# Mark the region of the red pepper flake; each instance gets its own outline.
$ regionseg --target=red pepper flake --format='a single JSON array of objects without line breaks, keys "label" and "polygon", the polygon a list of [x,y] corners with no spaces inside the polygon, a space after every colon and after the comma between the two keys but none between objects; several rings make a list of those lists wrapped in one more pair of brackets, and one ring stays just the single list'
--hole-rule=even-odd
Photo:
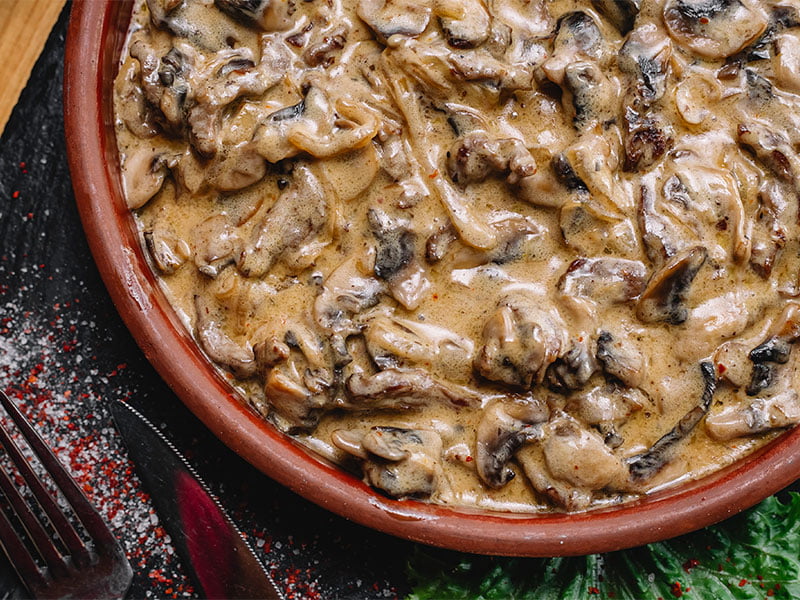
[{"label": "red pepper flake", "polygon": [[768,589],[766,593],[767,596],[770,597],[774,596],[774,592],[775,593],[773,589]]},{"label": "red pepper flake", "polygon": [[741,579],[739,583],[738,584],[739,587],[744,587],[748,582],[748,580],[746,579]]},{"label": "red pepper flake", "polygon": [[718,366],[718,370],[719,374],[723,374],[727,369],[724,364],[719,364]]},{"label": "red pepper flake", "polygon": [[695,558],[689,558],[682,566],[685,572],[688,573],[694,568],[696,567],[701,563]]},{"label": "red pepper flake", "polygon": [[597,587],[591,586],[588,587],[588,593],[590,594],[597,595],[601,592],[600,591]]},{"label": "red pepper flake", "polygon": [[710,21],[708,17],[700,17],[699,21],[700,21],[701,24],[705,25],[709,23]]},{"label": "red pepper flake", "polygon": [[473,461],[473,457],[472,456],[468,456],[465,458],[465,462],[471,462]]},{"label": "red pepper flake", "polygon": [[12,193],[12,198],[14,199],[18,199],[20,196],[20,192],[17,190]]},{"label": "red pepper flake", "polygon": [[678,598],[682,597],[683,593],[682,585],[678,580],[672,584],[670,589],[671,593],[674,597]]},{"label": "red pepper flake", "polygon": [[764,578],[763,575],[759,575],[761,574],[757,575],[757,579],[760,581],[763,581]]}]

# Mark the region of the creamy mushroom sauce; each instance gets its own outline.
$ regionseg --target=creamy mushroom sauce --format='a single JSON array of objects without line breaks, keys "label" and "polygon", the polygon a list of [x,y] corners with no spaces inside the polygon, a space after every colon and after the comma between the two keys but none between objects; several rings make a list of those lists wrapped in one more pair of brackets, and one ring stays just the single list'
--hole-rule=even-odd
[{"label": "creamy mushroom sauce", "polygon": [[313,450],[354,472],[387,495],[508,511],[582,510],[625,500],[728,465],[800,420],[793,342],[800,336],[798,270],[798,187],[800,183],[800,2],[748,0],[150,0],[138,2],[115,88],[116,130],[127,201],[140,227],[143,246],[169,297],[202,348],[255,410]]}]

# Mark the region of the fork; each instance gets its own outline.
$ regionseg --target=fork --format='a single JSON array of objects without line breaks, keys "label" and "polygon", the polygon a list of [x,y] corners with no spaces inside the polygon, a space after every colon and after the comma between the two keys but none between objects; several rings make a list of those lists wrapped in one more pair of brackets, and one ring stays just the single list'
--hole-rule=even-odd
[{"label": "fork", "polygon": [[119,543],[77,484],[13,402],[0,390],[0,401],[45,471],[61,492],[63,503],[50,485],[51,491],[36,473],[5,427],[0,427],[0,443],[31,492],[26,499],[14,482],[15,476],[5,464],[0,464],[0,486],[6,502],[0,502],[0,545],[19,576],[32,595],[37,598],[122,598],[132,581],[132,570]]}]

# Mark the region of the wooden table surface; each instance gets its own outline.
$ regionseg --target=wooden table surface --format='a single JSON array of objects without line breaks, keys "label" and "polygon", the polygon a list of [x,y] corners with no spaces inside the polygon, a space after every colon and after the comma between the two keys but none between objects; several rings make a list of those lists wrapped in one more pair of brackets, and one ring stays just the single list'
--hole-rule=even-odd
[{"label": "wooden table surface", "polygon": [[67,0],[0,0],[0,56],[13,57],[13,59],[0,61],[0,127],[1,134],[35,63],[43,48],[46,40],[64,5]]}]

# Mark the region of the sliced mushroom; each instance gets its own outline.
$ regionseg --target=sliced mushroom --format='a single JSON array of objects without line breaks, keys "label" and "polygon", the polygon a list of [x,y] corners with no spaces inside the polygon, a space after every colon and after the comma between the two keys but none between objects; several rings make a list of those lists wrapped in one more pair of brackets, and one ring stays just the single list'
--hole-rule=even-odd
[{"label": "sliced mushroom", "polygon": [[485,131],[475,130],[465,135],[456,142],[447,154],[448,173],[453,181],[463,186],[484,180],[494,173],[506,176],[508,182],[513,185],[517,183],[523,178],[533,175],[537,169],[535,161],[521,140],[512,138],[500,139],[491,139]]},{"label": "sliced mushroom", "polygon": [[[440,160],[444,159],[435,150],[431,152],[418,152],[415,157],[423,170],[427,170],[429,175],[433,175],[431,189],[441,203],[461,240],[473,247],[483,249],[492,249],[497,242],[494,232],[490,226],[482,221],[481,217],[465,196],[451,184],[448,178],[438,176]],[[424,139],[429,128],[429,120],[416,101],[416,93],[409,88],[408,76],[400,78],[389,79],[388,84],[394,101],[400,108],[408,124],[412,138]],[[402,65],[395,67],[400,70]]]},{"label": "sliced mushroom", "polygon": [[400,366],[424,365],[440,373],[445,373],[448,379],[467,379],[470,373],[474,350],[473,342],[443,327],[421,323],[415,320],[380,315],[368,320],[363,333],[368,352],[374,363],[381,369]]},{"label": "sliced mushroom", "polygon": [[379,242],[375,262],[375,275],[381,279],[387,280],[391,279],[406,267],[414,259],[416,235],[407,228],[407,224],[391,218],[385,213],[372,207],[368,212],[368,219],[371,230]]},{"label": "sliced mushroom", "polygon": [[570,296],[584,297],[603,304],[615,304],[628,302],[636,298],[644,291],[647,280],[647,270],[642,262],[617,258],[599,257],[601,258],[580,258],[573,261],[559,280],[558,288],[561,293]]},{"label": "sliced mushroom", "polygon": [[320,88],[322,80],[314,80],[304,99],[297,103],[277,110],[260,123],[253,136],[253,148],[269,162],[274,163],[304,153],[322,159],[337,156],[365,146],[377,135],[379,122],[373,111],[344,97],[332,98]]},{"label": "sliced mushroom", "polygon": [[766,29],[768,22],[767,15],[759,3],[752,0],[667,0],[664,9],[664,20],[671,37],[679,44],[689,50],[705,58],[712,59],[726,58],[739,52],[759,37]]},{"label": "sliced mushroom", "polygon": [[635,481],[645,480],[653,476],[671,460],[676,448],[693,430],[702,418],[708,413],[716,389],[717,381],[712,363],[704,362],[700,366],[704,386],[700,402],[680,419],[673,429],[659,439],[645,452],[634,456],[628,459],[628,467],[631,477]]},{"label": "sliced mushroom", "polygon": [[139,138],[147,139],[156,135],[159,131],[152,108],[145,100],[145,96],[141,84],[141,69],[139,61],[129,56],[120,67],[120,71],[115,80],[114,91],[115,97],[119,99],[116,109],[116,113],[123,122],[129,131]]},{"label": "sliced mushroom", "polygon": [[572,116],[572,123],[579,132],[611,121],[616,116],[619,95],[615,85],[607,78],[598,64],[592,61],[576,61],[569,64],[564,70],[564,80],[563,84],[565,92],[563,102],[568,111]]},{"label": "sliced mushroom", "polygon": [[551,390],[562,393],[582,388],[597,370],[599,366],[595,356],[595,350],[592,343],[585,337],[571,340],[571,345],[567,351],[556,359],[547,369],[545,373],[545,382]]},{"label": "sliced mushroom", "polygon": [[195,294],[194,299],[196,317],[195,328],[195,334],[202,348],[212,361],[229,368],[238,376],[244,378],[250,377],[255,374],[257,366],[252,349],[249,345],[240,345],[225,332],[216,310],[204,294]]},{"label": "sliced mushroom", "polygon": [[[738,65],[744,63],[778,58],[782,51],[781,45],[782,32],[787,29],[792,29],[800,26],[800,10],[795,6],[789,3],[780,3],[769,7],[769,25],[762,35],[755,41],[736,55],[728,59],[729,65]],[[780,78],[781,66],[773,62],[773,68],[777,83]]]},{"label": "sliced mushroom", "polygon": [[751,378],[746,390],[748,396],[755,396],[773,385],[776,379],[776,366],[788,362],[793,343],[800,337],[800,305],[793,302],[788,304],[781,315],[772,327],[766,339],[760,344],[751,350],[748,356],[753,365]]},{"label": "sliced mushroom", "polygon": [[452,243],[458,239],[457,233],[453,227],[449,224],[440,228],[426,239],[426,251],[425,255],[428,263],[433,264],[442,260]]},{"label": "sliced mushroom", "polygon": [[640,191],[640,200],[637,212],[637,220],[648,259],[655,265],[660,265],[676,254],[681,247],[683,242],[676,233],[670,221],[666,216],[656,209],[655,200],[655,194],[649,186],[642,185]]},{"label": "sliced mushroom", "polygon": [[309,265],[328,242],[318,236],[329,225],[330,215],[329,200],[321,183],[310,167],[299,163],[293,170],[293,184],[275,202],[256,227],[237,258],[237,267],[243,275],[254,278],[264,276],[276,261],[281,259],[287,264],[293,263],[301,269]]},{"label": "sliced mushroom", "polygon": [[428,1],[419,2],[407,0],[359,0],[357,12],[360,18],[367,23],[381,41],[385,42],[394,35],[413,37],[420,35],[427,28],[431,14],[431,7]]},{"label": "sliced mushroom", "polygon": [[147,8],[152,21],[156,26],[161,27],[166,22],[168,15],[174,11],[182,2],[184,0],[146,0]]},{"label": "sliced mushroom", "polygon": [[413,156],[413,151],[408,140],[398,135],[391,135],[380,142],[380,163],[385,172],[396,182],[401,191],[398,202],[399,208],[409,208],[414,206],[422,199],[430,195],[428,188],[420,174],[420,168]]},{"label": "sliced mushroom", "polygon": [[588,188],[585,183],[578,175],[565,154],[562,153],[555,156],[551,162],[551,167],[555,176],[568,190],[582,192],[588,192]]},{"label": "sliced mushroom", "polygon": [[702,73],[685,78],[677,87],[675,93],[675,101],[678,112],[683,120],[689,125],[700,125],[712,116],[711,106],[720,100],[721,94],[721,87],[717,79]]},{"label": "sliced mushroom", "polygon": [[589,490],[571,485],[554,477],[546,466],[542,448],[540,444],[525,444],[515,453],[515,459],[521,466],[526,477],[535,491],[556,506],[570,512],[585,510],[590,506],[594,494]]},{"label": "sliced mushroom", "polygon": [[776,131],[761,123],[752,122],[738,125],[738,135],[739,143],[746,149],[751,151],[761,163],[774,173],[780,180],[795,184],[798,172],[796,164],[795,154],[788,139],[780,131]]},{"label": "sliced mushroom", "polygon": [[473,390],[453,383],[440,381],[432,377],[427,371],[417,368],[389,368],[371,375],[356,373],[350,376],[346,383],[347,401],[340,405],[349,411],[394,410],[408,410],[427,406],[434,402],[442,402],[456,406],[479,406],[482,396]]},{"label": "sliced mushroom", "polygon": [[721,380],[725,380],[735,387],[742,388],[748,385],[751,377],[752,369],[752,363],[748,358],[749,350],[745,344],[735,340],[731,340],[720,345],[715,351],[713,359],[717,375]]},{"label": "sliced mushroom", "polygon": [[602,331],[597,340],[597,352],[596,356],[606,374],[632,388],[638,388],[643,382],[645,375],[645,368],[644,357],[634,349],[624,344],[607,331]]},{"label": "sliced mushroom", "polygon": [[141,208],[161,190],[169,171],[168,166],[170,161],[164,153],[155,151],[150,145],[139,145],[135,150],[124,157],[121,170],[126,202],[129,209],[133,210]]},{"label": "sliced mushroom", "polygon": [[[652,23],[644,23],[631,32],[619,53],[618,62],[620,70],[628,76],[633,96],[630,102],[631,110],[642,111],[662,98],[665,93],[669,63],[672,53],[672,47],[669,39],[663,33],[661,29]],[[605,2],[609,4],[621,4],[618,2]]]},{"label": "sliced mushroom", "polygon": [[336,430],[331,437],[335,446],[361,459],[365,482],[395,498],[410,497],[431,497],[446,483],[441,469],[442,443],[440,436],[435,431],[382,426],[375,426],[357,442],[349,431]]},{"label": "sliced mushroom", "polygon": [[282,31],[291,28],[293,21],[291,17],[296,9],[293,3],[285,0],[214,0],[216,6],[224,13],[248,25],[255,26],[265,31]]},{"label": "sliced mushroom", "polygon": [[646,405],[647,399],[643,392],[635,388],[622,387],[617,384],[603,384],[571,395],[565,407],[565,411],[578,419],[583,423],[597,429],[603,438],[605,444],[611,448],[618,448],[624,441],[617,432],[618,426],[626,422],[633,413],[640,410]]},{"label": "sliced mushroom", "polygon": [[[787,91],[797,94],[800,90],[800,45],[800,38],[797,31],[792,31],[779,34],[774,41],[774,56],[772,61],[775,84]],[[767,44],[767,49],[771,45]]]},{"label": "sliced mushroom", "polygon": [[574,11],[563,16],[558,20],[556,35],[554,41],[554,53],[567,49],[577,49],[587,56],[599,60],[605,50],[605,41],[597,24],[589,14],[581,11]]},{"label": "sliced mushroom", "polygon": [[[316,427],[323,413],[330,404],[330,399],[327,386],[322,385],[310,378],[304,377],[292,366],[279,365],[269,370],[265,380],[264,389],[265,396],[272,409],[283,421],[278,423],[291,432],[311,430]],[[306,384],[311,383],[311,388]]]},{"label": "sliced mushroom", "polygon": [[143,233],[146,247],[151,258],[156,267],[162,274],[169,275],[173,274],[184,264],[191,254],[191,250],[186,242],[178,237],[171,229],[163,227],[156,227]]},{"label": "sliced mushroom", "polygon": [[517,260],[521,258],[525,249],[525,241],[541,236],[542,228],[531,219],[514,213],[508,215],[503,215],[496,221],[492,221],[492,226],[496,232],[497,246],[490,250],[481,250],[467,247],[463,247],[453,253],[451,265],[453,269],[467,269],[490,263],[503,264]]},{"label": "sliced mushroom", "polygon": [[625,127],[624,134],[625,160],[624,170],[630,172],[636,172],[649,168],[660,159],[670,150],[673,144],[673,138],[671,129],[666,123],[662,115],[658,113],[651,113],[643,116],[629,106],[625,111],[624,116]]},{"label": "sliced mushroom", "polygon": [[242,242],[235,229],[224,215],[215,215],[202,222],[193,229],[192,245],[193,249],[193,260],[199,271],[205,275],[213,278],[217,277],[224,267],[234,262],[240,251]]},{"label": "sliced mushroom", "polygon": [[425,293],[430,288],[430,283],[415,254],[416,234],[409,230],[404,222],[390,217],[380,210],[372,208],[368,212],[368,220],[370,228],[378,241],[378,245],[375,261],[375,275],[388,283],[389,290],[394,298],[410,311],[418,307]]},{"label": "sliced mushroom", "polygon": [[544,459],[548,470],[555,478],[577,488],[589,491],[600,490],[606,488],[618,489],[625,487],[628,477],[627,469],[623,463],[606,444],[603,438],[597,433],[581,426],[579,422],[567,415],[561,415],[551,421],[546,428],[543,444]]},{"label": "sliced mushroom", "polygon": [[[378,295],[385,289],[383,284],[372,276],[374,260],[369,257],[360,257],[356,255],[346,260],[332,271],[323,284],[322,291],[314,303],[314,318],[321,327],[332,334],[345,337],[359,332],[361,328],[354,322],[354,317],[365,309],[375,306],[379,301]],[[342,347],[344,343],[342,339],[338,346]]]},{"label": "sliced mushroom", "polygon": [[193,104],[188,111],[186,122],[189,127],[189,141],[200,155],[206,158],[214,157],[222,145],[221,134],[223,115],[236,100],[245,97],[262,95],[284,78],[291,61],[291,54],[278,37],[264,35],[261,40],[261,53],[259,63],[255,64],[252,52],[246,48],[222,50],[198,73],[196,78],[202,80],[202,84],[197,86]]},{"label": "sliced mushroom", "polygon": [[303,54],[303,59],[308,66],[315,67],[322,65],[326,67],[331,65],[335,59],[334,53],[344,48],[347,42],[347,28],[344,26],[340,26],[332,31],[326,32],[322,35],[321,39],[310,44]]},{"label": "sliced mushroom", "polygon": [[511,402],[496,402],[485,408],[476,433],[476,466],[479,477],[488,486],[495,489],[503,487],[515,476],[514,470],[506,466],[522,443],[542,437],[542,423],[547,421],[549,414],[547,404],[531,397]]},{"label": "sliced mushroom", "polygon": [[131,43],[130,55],[140,61],[142,86],[147,101],[160,111],[162,126],[172,131],[180,131],[183,126],[187,108],[191,104],[194,92],[191,83],[191,76],[195,70],[194,64],[195,58],[192,47],[183,43],[180,48],[173,47],[165,54],[159,57],[155,49],[149,45],[142,39],[137,39]]},{"label": "sliced mushroom", "polygon": [[552,55],[541,67],[549,80],[558,85],[563,85],[566,67],[577,60],[588,59],[604,65],[609,57],[609,46],[595,20],[587,13],[580,11],[575,11],[562,16],[558,21],[553,46]]},{"label": "sliced mushroom", "polygon": [[645,290],[641,295],[636,305],[636,315],[641,321],[649,323],[658,322],[666,322],[673,325],[678,325],[686,321],[688,317],[688,310],[684,304],[692,283],[695,277],[707,259],[707,250],[702,247],[693,247],[677,254],[652,275]]},{"label": "sliced mushroom", "polygon": [[567,160],[566,173],[568,177],[570,168],[591,195],[590,204],[593,212],[617,220],[627,215],[633,204],[627,188],[621,185],[618,170],[620,164],[619,143],[611,137],[601,134],[598,129],[581,133],[577,141],[563,152],[563,159]]},{"label": "sliced mushroom", "polygon": [[499,60],[486,50],[479,49],[471,51],[461,51],[450,54],[446,59],[450,67],[450,75],[461,81],[471,82],[487,86],[498,91],[512,92],[522,90],[531,90],[533,86],[533,70],[530,65],[511,64],[503,60]]},{"label": "sliced mushroom", "polygon": [[638,236],[630,219],[610,214],[590,198],[580,196],[564,203],[559,212],[559,223],[564,241],[577,255],[590,256],[609,254],[631,258],[639,256],[640,252]]},{"label": "sliced mushroom", "polygon": [[616,27],[623,36],[629,33],[633,27],[640,10],[641,0],[592,0],[592,4]]},{"label": "sliced mushroom", "polygon": [[759,398],[746,403],[730,405],[719,411],[709,414],[705,422],[706,430],[713,439],[723,441],[761,433],[781,428],[792,426],[800,422],[800,398],[795,390],[788,390],[768,398]]},{"label": "sliced mushroom", "polygon": [[789,206],[789,201],[781,186],[775,181],[766,182],[758,194],[759,206],[753,222],[752,245],[749,264],[758,275],[765,279],[770,277],[779,254],[786,244],[787,240],[786,214]]},{"label": "sliced mushroom", "polygon": [[547,368],[567,349],[568,341],[565,326],[558,316],[542,309],[537,298],[520,293],[507,296],[501,300],[496,311],[485,324],[482,335],[482,346],[475,360],[475,369],[487,379],[526,389],[542,381]]},{"label": "sliced mushroom", "polygon": [[450,0],[436,0],[435,5],[435,12],[439,18],[440,25],[450,46],[460,49],[474,48],[481,45],[488,39],[490,32],[490,18],[484,3],[480,0],[472,0],[457,2]]}]

